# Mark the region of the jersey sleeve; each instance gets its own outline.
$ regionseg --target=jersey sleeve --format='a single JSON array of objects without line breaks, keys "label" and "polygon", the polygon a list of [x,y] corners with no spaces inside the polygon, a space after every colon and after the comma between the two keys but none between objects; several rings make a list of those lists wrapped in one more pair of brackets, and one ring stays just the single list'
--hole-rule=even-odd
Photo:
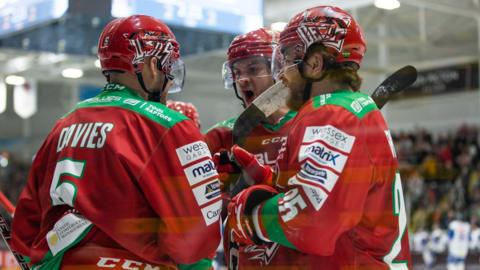
[{"label": "jersey sleeve", "polygon": [[236,117],[233,117],[218,123],[208,129],[204,136],[206,142],[212,154],[216,153],[222,150],[227,150],[228,152],[231,148],[233,143],[232,132],[234,124],[236,120]]},{"label": "jersey sleeve", "polygon": [[222,150],[229,150],[232,146],[232,130],[226,127],[221,126],[210,129],[205,135],[205,140],[211,152],[212,153],[216,153]]},{"label": "jersey sleeve", "polygon": [[222,203],[220,196],[220,183],[206,143],[202,140],[202,136],[194,127],[192,121],[182,121],[174,126],[169,130],[155,150],[139,181],[140,186],[150,204],[162,219],[158,233],[158,241],[166,249],[166,253],[178,263],[185,264],[191,264],[203,258],[210,258],[215,251],[220,241],[220,233],[219,220]]},{"label": "jersey sleeve", "polygon": [[[280,160],[279,164],[280,176],[280,181],[285,183],[285,192],[265,202],[261,207],[259,221],[259,230],[264,237],[273,241],[309,254],[321,256],[329,256],[333,254],[339,237],[357,225],[360,221],[363,215],[366,199],[377,173],[373,167],[372,154],[368,146],[368,136],[377,136],[382,134],[368,127],[354,115],[336,106],[324,106],[315,113],[305,114],[295,127],[296,132],[289,134],[289,139],[287,160]],[[385,139],[374,138],[381,144]],[[393,173],[388,176],[393,178]],[[376,202],[382,204],[387,202]]]},{"label": "jersey sleeve", "polygon": [[[27,184],[22,191],[18,200],[12,225],[12,238],[10,243],[12,248],[13,249],[21,254],[30,258],[33,256],[31,248],[41,231],[42,211],[40,201],[37,190],[39,183],[39,179],[42,179],[42,160],[45,156],[47,142],[46,140],[36,154],[30,171],[28,175],[28,179]],[[33,172],[40,172],[40,176],[39,174]]]}]

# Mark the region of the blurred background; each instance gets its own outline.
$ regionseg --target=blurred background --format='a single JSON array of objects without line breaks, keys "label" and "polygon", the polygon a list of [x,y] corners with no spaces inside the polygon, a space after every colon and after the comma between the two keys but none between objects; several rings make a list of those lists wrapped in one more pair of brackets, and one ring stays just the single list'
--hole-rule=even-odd
[{"label": "blurred background", "polygon": [[[217,122],[238,114],[242,109],[233,92],[224,89],[221,77],[221,67],[226,58],[226,49],[235,35],[261,27],[281,28],[293,14],[305,8],[317,5],[336,5],[348,10],[363,27],[367,41],[367,51],[360,73],[364,80],[362,91],[369,94],[389,74],[408,63],[418,68],[420,74],[417,82],[403,94],[392,101],[382,110],[391,128],[398,154],[406,199],[415,269],[446,269],[448,226],[453,219],[461,219],[471,224],[467,269],[479,269],[480,234],[476,226],[480,216],[480,159],[479,144],[480,108],[479,81],[480,37],[480,0],[347,0],[343,1],[281,0],[14,0],[0,0],[0,188],[14,204],[26,180],[32,158],[56,120],[81,100],[95,96],[105,83],[96,57],[97,43],[101,30],[111,19],[135,14],[146,14],[162,19],[171,27],[181,45],[181,53],[187,69],[186,83],[182,92],[170,95],[171,99],[191,102],[198,108],[203,132]],[[0,251],[0,268],[13,269],[13,259],[6,251]]]}]

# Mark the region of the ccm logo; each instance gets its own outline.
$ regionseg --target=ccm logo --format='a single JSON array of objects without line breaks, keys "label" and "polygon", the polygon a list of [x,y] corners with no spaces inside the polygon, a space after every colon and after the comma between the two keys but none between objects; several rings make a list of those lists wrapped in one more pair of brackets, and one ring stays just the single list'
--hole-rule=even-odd
[{"label": "ccm logo", "polygon": [[100,257],[99,261],[97,262],[97,266],[100,268],[116,268],[120,267],[120,269],[131,270],[161,270],[160,266],[154,266],[147,263],[131,260],[118,258]]},{"label": "ccm logo", "polygon": [[278,137],[270,138],[262,140],[262,143],[260,144],[264,145],[268,144],[281,142],[285,142],[287,138],[288,137],[284,136],[282,137]]}]

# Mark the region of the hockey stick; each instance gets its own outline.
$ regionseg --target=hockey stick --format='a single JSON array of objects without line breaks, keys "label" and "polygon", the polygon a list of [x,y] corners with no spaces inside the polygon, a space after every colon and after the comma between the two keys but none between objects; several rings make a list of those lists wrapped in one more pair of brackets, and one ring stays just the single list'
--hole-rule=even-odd
[{"label": "hockey stick", "polygon": [[4,208],[10,215],[13,215],[15,208],[8,198],[0,191],[0,203]]},{"label": "hockey stick", "polygon": [[[31,270],[27,263],[25,259],[22,255],[11,249],[9,242],[11,238],[11,225],[9,221],[0,213],[0,233],[7,247],[14,256],[18,264],[22,270]],[[13,205],[0,190],[0,204],[6,209],[9,214],[13,216],[14,211],[15,209]]]},{"label": "hockey stick", "polygon": [[[256,102],[257,98],[240,114],[235,123],[232,134],[234,144],[242,145],[246,135],[250,134],[254,128],[263,122],[270,114],[279,109],[282,104],[285,104],[285,101],[280,101],[280,97],[286,97],[284,93],[285,89],[278,86],[278,83],[268,89],[258,97],[262,99],[262,103]],[[371,96],[379,109],[380,109],[389,101],[391,97],[402,91],[413,84],[417,78],[417,71],[415,67],[408,65],[401,68],[385,79],[374,91]],[[255,183],[247,183],[246,179],[241,176],[234,185],[232,192],[233,197],[244,189]]]}]

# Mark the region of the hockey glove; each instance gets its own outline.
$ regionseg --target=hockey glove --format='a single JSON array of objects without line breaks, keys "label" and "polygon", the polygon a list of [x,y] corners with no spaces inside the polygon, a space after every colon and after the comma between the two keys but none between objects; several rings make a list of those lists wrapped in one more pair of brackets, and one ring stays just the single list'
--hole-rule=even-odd
[{"label": "hockey glove", "polygon": [[233,175],[238,175],[241,171],[240,167],[231,159],[229,153],[223,150],[222,151],[215,153],[213,157],[213,161],[217,170],[221,184],[222,191],[226,189],[224,188],[229,185],[239,177]]},{"label": "hockey glove", "polygon": [[253,217],[252,214],[253,208],[266,200],[274,196],[279,193],[272,187],[267,185],[255,185],[242,191],[232,199],[228,206],[228,211],[227,226],[232,232],[233,239],[240,244],[248,245],[253,244],[261,244],[262,242],[255,232],[254,220],[258,219],[258,216]]},{"label": "hockey glove", "polygon": [[264,184],[268,185],[273,186],[273,171],[270,166],[261,164],[255,157],[254,155],[242,148],[237,145],[234,145],[231,150],[234,157],[235,161],[241,168],[245,177],[253,181],[246,181],[248,182],[258,184]]}]

